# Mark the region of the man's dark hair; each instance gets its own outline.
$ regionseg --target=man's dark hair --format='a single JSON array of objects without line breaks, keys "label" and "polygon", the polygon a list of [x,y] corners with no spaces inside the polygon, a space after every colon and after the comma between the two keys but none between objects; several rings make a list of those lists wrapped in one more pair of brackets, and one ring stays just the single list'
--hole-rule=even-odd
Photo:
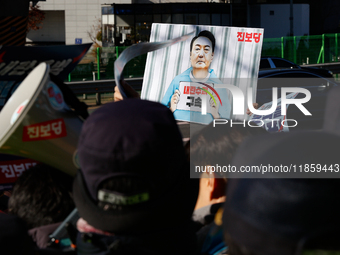
[{"label": "man's dark hair", "polygon": [[192,52],[192,47],[195,40],[200,37],[205,37],[209,39],[211,41],[212,45],[212,52],[214,52],[215,46],[215,39],[214,35],[209,31],[206,30],[202,31],[196,36],[191,40],[190,48],[190,52]]},{"label": "man's dark hair", "polygon": [[[225,166],[230,165],[236,151],[238,147],[246,137],[259,134],[267,134],[266,130],[260,127],[238,126],[238,125],[231,127],[227,125],[218,125],[214,127],[212,123],[197,133],[193,135],[189,142],[185,146],[186,153],[190,159],[190,164],[196,166],[213,166],[217,164],[221,166]],[[216,180],[217,185],[212,196],[217,198],[225,194],[225,191],[227,184],[226,180],[227,176],[223,173],[215,173],[217,177]]]},{"label": "man's dark hair", "polygon": [[26,222],[29,228],[33,228],[63,221],[74,208],[74,204],[70,194],[71,192],[73,178],[70,176],[58,170],[46,165],[39,164],[26,171],[19,177],[14,186],[12,194],[9,201],[9,210],[11,214],[15,214]]},{"label": "man's dark hair", "polygon": [[245,247],[236,243],[227,232],[224,232],[224,236],[225,242],[228,246],[228,254],[231,255],[257,255],[250,251]]}]

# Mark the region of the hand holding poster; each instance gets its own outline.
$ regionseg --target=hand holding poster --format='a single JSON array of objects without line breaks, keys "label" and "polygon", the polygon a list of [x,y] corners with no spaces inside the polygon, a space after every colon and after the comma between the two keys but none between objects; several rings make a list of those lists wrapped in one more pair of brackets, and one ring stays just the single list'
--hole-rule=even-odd
[{"label": "hand holding poster", "polygon": [[[220,94],[226,97],[229,95],[223,95],[224,89],[215,89],[215,85],[212,83],[205,83],[197,82],[199,83],[189,82],[180,82],[179,91],[180,95],[179,100],[177,104],[177,110],[189,111],[194,112],[198,112],[203,115],[210,114],[216,118],[229,118],[230,114],[230,104],[224,104],[222,103]],[[216,92],[219,90],[220,93]]]},{"label": "hand holding poster", "polygon": [[189,34],[163,42],[143,43],[136,44],[123,51],[119,57],[115,62],[114,66],[115,72],[115,82],[118,87],[120,92],[124,98],[128,98],[125,92],[123,87],[121,86],[120,81],[123,78],[122,75],[125,64],[135,57],[150,52],[166,47],[168,47],[181,41],[187,40],[193,33],[193,32],[189,33]]},{"label": "hand holding poster", "polygon": [[[205,114],[195,106],[195,98],[189,97],[184,97],[184,88],[180,87],[183,82],[190,83],[221,84],[231,84],[239,88],[247,99],[247,88],[251,86],[253,99],[256,95],[256,86],[262,42],[263,29],[185,25],[163,24],[153,24],[150,41],[155,42],[166,40],[187,34],[189,31],[196,30],[196,34],[191,39],[148,54],[141,97],[149,100],[161,102],[172,110],[176,119],[180,120],[207,124],[217,118],[235,119],[236,117],[233,113],[232,101],[233,97],[229,89],[223,88],[216,89],[212,86],[208,87],[204,99],[208,104]],[[183,90],[178,100],[173,100],[178,91]],[[216,97],[220,97],[221,102],[212,103]],[[248,118],[245,113],[237,118]],[[175,101],[181,104],[174,107]],[[190,105],[190,109],[182,107]],[[190,84],[195,87],[196,92],[197,85]],[[247,110],[246,99],[244,105]],[[196,106],[199,100],[197,96]]]}]

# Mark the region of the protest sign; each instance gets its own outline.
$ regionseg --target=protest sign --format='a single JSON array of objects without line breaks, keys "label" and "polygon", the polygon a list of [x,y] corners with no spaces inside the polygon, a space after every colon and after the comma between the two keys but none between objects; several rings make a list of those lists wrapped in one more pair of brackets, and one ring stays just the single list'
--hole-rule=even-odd
[{"label": "protest sign", "polygon": [[[141,96],[144,99],[161,102],[169,107],[174,113],[175,119],[180,120],[208,124],[215,118],[247,118],[245,113],[241,116],[234,116],[232,106],[232,95],[228,89],[222,88],[212,91],[209,87],[206,100],[209,102],[211,98],[217,96],[221,98],[221,102],[217,100],[214,106],[216,113],[214,117],[208,110],[205,116],[195,108],[187,110],[171,107],[171,100],[174,95],[180,86],[181,82],[203,82],[209,84],[232,84],[241,89],[247,99],[247,88],[252,87],[252,97],[256,99],[256,88],[263,37],[263,29],[251,28],[225,27],[169,24],[153,24],[151,31],[150,42],[155,42],[164,41],[188,34],[193,31],[196,33],[189,39],[166,48],[148,53]],[[180,108],[190,102],[191,98],[188,99],[183,93],[179,93],[177,101]],[[247,103],[245,99],[244,108],[247,109]]]},{"label": "protest sign", "polygon": [[[177,108],[179,110],[184,110],[201,112],[202,106],[202,97],[207,95],[206,89],[208,91],[208,87],[198,83],[184,82],[180,82],[179,90],[180,94],[184,99],[183,100],[179,100]],[[211,108],[209,104],[207,111],[209,113],[211,112]],[[213,83],[209,85],[213,86]],[[190,99],[188,100],[185,99]]]}]

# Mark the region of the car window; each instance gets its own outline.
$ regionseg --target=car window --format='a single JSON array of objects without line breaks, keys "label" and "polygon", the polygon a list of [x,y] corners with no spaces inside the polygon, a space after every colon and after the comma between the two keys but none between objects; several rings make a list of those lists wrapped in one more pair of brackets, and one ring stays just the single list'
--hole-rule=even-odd
[{"label": "car window", "polygon": [[279,59],[275,59],[273,58],[271,59],[277,68],[286,68],[297,67],[297,65],[295,65],[295,64],[285,60]]},{"label": "car window", "polygon": [[261,59],[260,62],[260,69],[262,69],[271,68],[271,67],[268,60],[266,59]]}]

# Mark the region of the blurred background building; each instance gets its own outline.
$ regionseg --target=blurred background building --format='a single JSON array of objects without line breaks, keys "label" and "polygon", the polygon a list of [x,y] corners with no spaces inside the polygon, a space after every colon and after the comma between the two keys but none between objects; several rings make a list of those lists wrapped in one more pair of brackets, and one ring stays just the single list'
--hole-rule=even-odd
[{"label": "blurred background building", "polygon": [[24,43],[22,39],[24,32],[24,22],[27,22],[28,8],[29,3],[34,5],[38,4],[40,10],[46,15],[38,30],[30,30],[27,34],[27,44],[77,44],[103,40],[104,44],[127,45],[134,42],[149,40],[151,23],[162,23],[212,25],[247,27],[263,27],[265,31],[264,38],[272,38],[292,35],[296,36],[311,35],[318,35],[326,33],[340,33],[340,1],[334,0],[202,0],[117,0],[113,1],[107,0],[46,0],[33,2],[26,0],[12,0],[3,2],[0,11],[0,44],[7,44],[12,43],[19,45]]},{"label": "blurred background building", "polygon": [[[170,0],[119,0],[112,3],[107,0],[48,0],[37,3],[45,14],[45,18],[41,29],[27,33],[27,42],[42,44],[72,44],[92,42],[96,39],[101,39],[106,45],[128,45],[136,42],[149,40],[151,25],[153,23],[191,24],[208,25],[250,27],[265,27],[265,38],[290,35],[291,24],[290,18],[292,10],[294,19],[292,21],[295,35],[309,35],[310,5],[308,0],[303,1],[291,0],[282,1],[258,0],[211,1],[197,0],[192,1]],[[102,34],[97,34],[102,27]]]},{"label": "blurred background building", "polygon": [[[264,27],[266,38],[291,35],[291,21],[296,35],[309,35],[310,5],[308,0],[301,1],[283,0],[278,1],[270,0],[246,0],[212,1],[196,0],[192,1],[172,0],[119,0],[112,3],[107,0],[48,0],[44,2],[39,2],[40,7],[45,13],[45,19],[41,30],[28,32],[27,41],[38,43],[68,44],[87,43],[95,40],[97,36],[101,36],[104,46],[119,45],[128,45],[136,42],[149,40],[151,25],[153,23],[192,24],[207,25],[251,27]],[[102,35],[97,33],[102,27]],[[292,10],[294,19],[290,20]]]}]

